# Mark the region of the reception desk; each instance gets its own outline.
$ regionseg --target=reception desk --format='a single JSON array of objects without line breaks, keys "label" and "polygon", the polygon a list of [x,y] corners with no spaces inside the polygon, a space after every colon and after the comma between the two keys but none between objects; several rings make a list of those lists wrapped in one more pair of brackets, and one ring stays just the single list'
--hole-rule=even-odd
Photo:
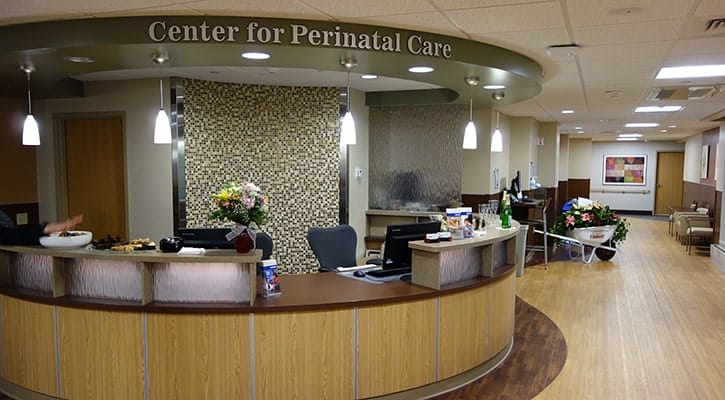
[{"label": "reception desk", "polygon": [[[372,284],[331,273],[281,277],[282,296],[267,298],[254,298],[253,267],[260,256],[222,253],[191,257],[161,254],[111,254],[86,251],[0,246],[1,378],[0,389],[21,398],[115,399],[331,399],[425,397],[479,377],[505,358],[512,344],[515,292],[514,263],[505,244],[504,254],[482,260],[498,260],[490,276],[478,276],[443,285],[438,289],[400,281]],[[508,243],[516,232],[505,232],[479,244]],[[456,245],[479,247],[472,242],[459,241]],[[230,275],[247,284],[229,283]],[[31,268],[33,277],[22,272]]]}]

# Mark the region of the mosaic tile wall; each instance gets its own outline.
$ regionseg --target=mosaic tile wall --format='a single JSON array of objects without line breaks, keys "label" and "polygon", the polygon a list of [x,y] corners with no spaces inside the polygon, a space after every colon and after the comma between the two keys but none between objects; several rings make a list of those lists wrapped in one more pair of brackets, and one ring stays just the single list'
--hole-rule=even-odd
[{"label": "mosaic tile wall", "polygon": [[465,126],[468,120],[467,107],[460,105],[431,105],[423,106],[370,107],[370,172],[369,207],[379,209],[403,209],[425,211],[432,209],[433,205],[446,204],[450,201],[460,201],[461,197],[462,143]]},{"label": "mosaic tile wall", "polygon": [[260,186],[270,199],[270,215],[262,230],[271,235],[274,241],[274,255],[283,273],[308,273],[316,270],[317,263],[306,239],[307,228],[314,226],[333,226],[338,224],[339,192],[339,105],[337,88],[320,88],[244,85],[186,79],[184,83],[185,91],[185,150],[187,227],[214,227],[223,226],[206,218],[213,209],[211,195],[226,182],[249,180]]}]

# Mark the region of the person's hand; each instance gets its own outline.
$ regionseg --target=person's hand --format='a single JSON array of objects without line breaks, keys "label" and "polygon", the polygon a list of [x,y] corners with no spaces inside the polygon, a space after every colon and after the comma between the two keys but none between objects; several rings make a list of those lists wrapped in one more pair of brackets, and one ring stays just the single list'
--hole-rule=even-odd
[{"label": "person's hand", "polygon": [[47,235],[54,232],[59,232],[66,231],[71,229],[81,222],[82,222],[83,217],[82,213],[81,215],[77,215],[66,220],[61,222],[48,223],[44,228],[43,233]]}]

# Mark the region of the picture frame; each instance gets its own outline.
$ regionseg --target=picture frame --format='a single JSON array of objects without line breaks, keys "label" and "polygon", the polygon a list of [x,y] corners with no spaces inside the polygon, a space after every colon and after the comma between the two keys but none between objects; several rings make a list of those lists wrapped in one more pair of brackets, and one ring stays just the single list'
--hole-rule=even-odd
[{"label": "picture frame", "polygon": [[708,178],[709,170],[709,150],[710,146],[708,145],[703,145],[702,148],[701,159],[701,163],[700,178],[702,179],[706,179]]},{"label": "picture frame", "polygon": [[603,172],[603,185],[613,185],[642,186],[646,185],[647,167],[647,155],[639,154],[635,155],[604,155]]}]

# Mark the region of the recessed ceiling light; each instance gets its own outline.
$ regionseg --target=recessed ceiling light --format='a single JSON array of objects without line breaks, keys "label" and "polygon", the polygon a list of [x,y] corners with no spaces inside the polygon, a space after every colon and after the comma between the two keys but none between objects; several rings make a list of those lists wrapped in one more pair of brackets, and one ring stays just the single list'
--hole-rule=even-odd
[{"label": "recessed ceiling light", "polygon": [[671,128],[676,128],[676,125],[668,125],[668,128],[673,129]]},{"label": "recessed ceiling light", "polygon": [[628,137],[635,138],[642,137],[642,134],[638,133],[621,133],[623,134],[619,134],[619,137],[625,138]]},{"label": "recessed ceiling light", "polygon": [[574,110],[568,109],[564,110],[562,110],[561,113],[564,114],[574,114]]},{"label": "recessed ceiling light", "polygon": [[482,88],[486,90],[496,90],[505,89],[506,86],[504,85],[491,84],[489,85],[484,85]]},{"label": "recessed ceiling light", "polygon": [[666,133],[669,131],[666,129],[660,129],[659,132],[662,133]]},{"label": "recessed ceiling light", "polygon": [[637,128],[656,127],[660,125],[657,123],[628,123],[624,126],[626,127],[633,128]]},{"label": "recessed ceiling light", "polygon": [[429,66],[416,66],[408,68],[409,72],[416,73],[428,73],[434,71],[434,68],[433,68]]},{"label": "recessed ceiling light", "polygon": [[677,105],[672,105],[668,106],[639,106],[635,108],[634,113],[645,113],[666,112],[674,112],[679,111],[684,107]]},{"label": "recessed ceiling light", "polygon": [[637,141],[638,139],[639,138],[629,137],[619,137],[615,140],[620,141]]},{"label": "recessed ceiling light", "polygon": [[656,77],[656,79],[670,79],[693,78],[716,77],[721,76],[725,76],[725,64],[718,65],[703,65],[691,66],[669,67],[662,67]]},{"label": "recessed ceiling light", "polygon": [[248,51],[250,52],[246,52],[242,53],[242,57],[246,59],[253,60],[265,60],[270,58],[270,54],[262,52]]},{"label": "recessed ceiling light", "polygon": [[364,74],[360,76],[363,79],[377,79],[378,77],[378,75],[372,74]]},{"label": "recessed ceiling light", "polygon": [[583,128],[579,126],[577,126],[576,125],[575,130],[582,130]]},{"label": "recessed ceiling light", "polygon": [[96,61],[95,60],[89,57],[77,56],[66,56],[65,55],[64,60],[75,63],[93,63]]}]

